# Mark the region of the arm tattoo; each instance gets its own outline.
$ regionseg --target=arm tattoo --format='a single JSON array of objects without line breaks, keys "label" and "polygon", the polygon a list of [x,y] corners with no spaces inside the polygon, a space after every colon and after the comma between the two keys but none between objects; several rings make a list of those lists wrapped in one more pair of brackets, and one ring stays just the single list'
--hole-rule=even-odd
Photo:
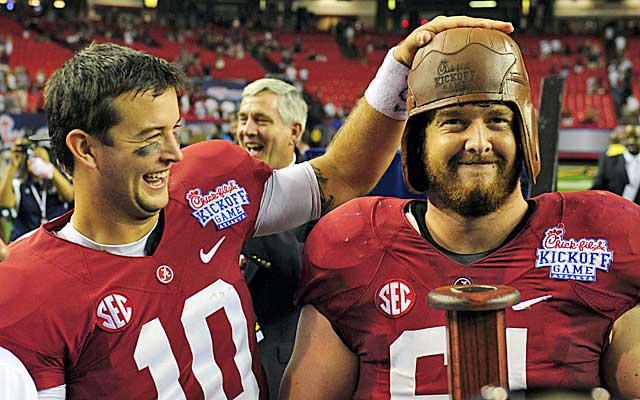
[{"label": "arm tattoo", "polygon": [[335,198],[331,195],[326,192],[326,187],[328,180],[317,167],[313,166],[314,172],[318,181],[321,198],[321,214],[323,215],[327,214],[330,210],[334,208],[335,204]]}]

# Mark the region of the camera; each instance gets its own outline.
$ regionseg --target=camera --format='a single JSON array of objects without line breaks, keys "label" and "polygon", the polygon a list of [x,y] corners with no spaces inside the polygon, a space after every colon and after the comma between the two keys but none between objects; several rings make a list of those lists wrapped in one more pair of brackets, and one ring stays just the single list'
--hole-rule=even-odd
[{"label": "camera", "polygon": [[17,151],[25,153],[30,153],[29,149],[30,150],[33,151],[34,147],[34,144],[30,142],[28,143],[21,143],[16,145],[16,147]]},{"label": "camera", "polygon": [[28,160],[35,156],[35,151],[34,153],[35,146],[33,142],[27,142],[23,143],[20,143],[16,144],[16,151],[19,153],[25,154]]}]

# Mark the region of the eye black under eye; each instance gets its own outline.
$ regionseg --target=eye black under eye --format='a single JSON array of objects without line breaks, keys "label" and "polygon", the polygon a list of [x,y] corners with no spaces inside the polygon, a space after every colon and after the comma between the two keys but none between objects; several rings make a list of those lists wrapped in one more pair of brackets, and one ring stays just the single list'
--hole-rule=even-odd
[{"label": "eye black under eye", "polygon": [[160,144],[159,142],[155,142],[142,147],[138,148],[134,151],[135,154],[139,156],[145,156],[150,155],[160,150]]}]

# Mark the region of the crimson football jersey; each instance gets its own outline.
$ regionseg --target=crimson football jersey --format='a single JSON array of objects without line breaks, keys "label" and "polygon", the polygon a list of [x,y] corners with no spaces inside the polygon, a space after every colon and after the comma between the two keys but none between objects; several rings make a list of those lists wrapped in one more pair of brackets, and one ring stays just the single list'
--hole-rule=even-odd
[{"label": "crimson football jersey", "polygon": [[590,191],[575,194],[561,193],[546,194],[531,200],[534,210],[519,232],[509,241],[489,255],[468,265],[462,265],[447,257],[421,236],[405,217],[405,210],[409,200],[382,198],[363,198],[354,200],[336,209],[320,220],[305,245],[306,258],[301,277],[300,302],[312,305],[327,318],[344,342],[359,358],[359,378],[354,399],[448,399],[445,312],[427,306],[428,292],[447,284],[503,284],[515,287],[521,294],[521,305],[506,310],[507,342],[510,389],[518,389],[547,386],[577,388],[601,386],[599,371],[601,354],[607,345],[609,329],[618,317],[638,303],[640,282],[640,207],[609,193]]},{"label": "crimson football jersey", "polygon": [[172,166],[169,184],[169,202],[164,211],[164,231],[155,252],[146,257],[124,257],[89,248],[60,239],[49,231],[59,229],[69,221],[71,212],[12,245],[10,256],[0,269],[0,344],[15,353],[26,366],[40,390],[66,384],[67,399],[172,399],[227,398],[250,399],[266,398],[266,391],[256,347],[255,318],[249,293],[238,264],[241,247],[253,230],[265,182],[271,175],[270,168],[235,145],[222,141],[210,141],[184,148],[185,160]]}]

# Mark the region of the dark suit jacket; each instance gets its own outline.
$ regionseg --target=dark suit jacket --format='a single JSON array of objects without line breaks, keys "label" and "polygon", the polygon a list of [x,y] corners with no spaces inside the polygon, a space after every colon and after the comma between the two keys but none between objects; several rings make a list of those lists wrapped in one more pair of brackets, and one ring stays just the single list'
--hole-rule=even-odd
[{"label": "dark suit jacket", "polygon": [[[293,302],[294,294],[297,288],[302,256],[303,244],[309,229],[308,223],[293,230],[268,236],[250,239],[243,248],[242,253],[246,259],[243,272],[250,291],[258,322],[264,337],[258,344],[262,364],[267,376],[270,394],[270,399],[277,399],[281,379],[292,352],[300,310]],[[304,160],[297,154],[296,163]]]},{"label": "dark suit jacket", "polygon": [[[622,154],[614,156],[607,156],[604,153],[600,158],[598,165],[598,172],[591,189],[604,190],[609,191],[618,195],[622,195],[625,187],[629,182],[629,178],[626,171],[625,164],[625,160]],[[640,204],[640,190],[635,199],[635,204]]]}]

